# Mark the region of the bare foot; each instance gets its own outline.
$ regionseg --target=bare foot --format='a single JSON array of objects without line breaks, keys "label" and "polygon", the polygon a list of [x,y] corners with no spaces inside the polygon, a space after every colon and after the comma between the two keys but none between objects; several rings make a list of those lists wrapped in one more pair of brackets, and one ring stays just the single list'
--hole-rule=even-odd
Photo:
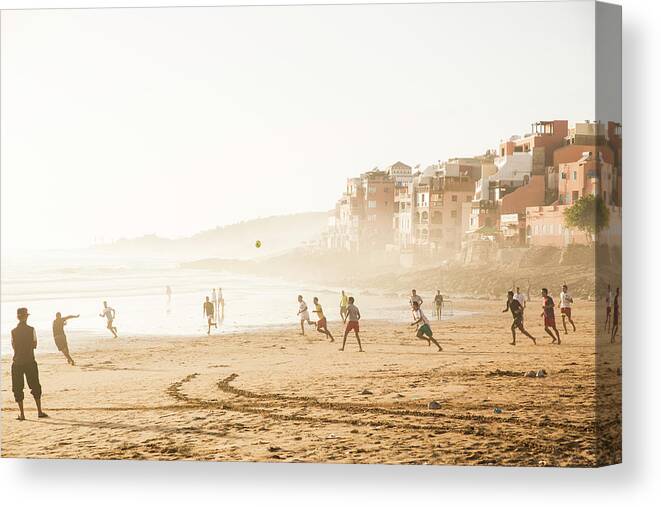
[{"label": "bare foot", "polygon": [[364,352],[364,350],[363,349],[359,349],[359,352]]},{"label": "bare foot", "polygon": [[25,416],[21,414],[19,415],[18,415],[16,419],[19,421],[23,421],[25,420]]},{"label": "bare foot", "polygon": [[511,345],[515,346],[516,344],[514,341],[509,343],[511,344],[509,345]]},{"label": "bare foot", "polygon": [[439,346],[438,351],[439,352],[441,352],[443,350],[441,346]]},{"label": "bare foot", "polygon": [[47,418],[49,417],[46,413],[42,411],[43,412],[38,413],[38,418]]}]

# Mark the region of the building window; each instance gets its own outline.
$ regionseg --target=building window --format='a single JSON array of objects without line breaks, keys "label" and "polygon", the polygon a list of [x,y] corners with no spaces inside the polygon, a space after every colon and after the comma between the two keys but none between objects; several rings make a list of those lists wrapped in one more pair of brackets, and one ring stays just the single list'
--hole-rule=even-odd
[{"label": "building window", "polygon": [[376,192],[376,188],[373,186],[368,186],[368,191],[369,193],[373,193]]},{"label": "building window", "polygon": [[458,195],[452,195],[451,197],[451,201],[453,202],[457,202],[458,197],[456,196]]},{"label": "building window", "polygon": [[576,181],[577,179],[577,171],[573,171],[573,180]]},{"label": "building window", "polygon": [[377,205],[376,201],[372,200],[368,201],[368,208],[376,208],[377,206]]},{"label": "building window", "polygon": [[372,214],[368,215],[368,222],[376,222],[376,215]]},{"label": "building window", "polygon": [[577,191],[573,191],[572,194],[572,203],[575,203],[579,198],[579,192]]},{"label": "building window", "polygon": [[456,210],[452,210],[451,212],[451,216],[452,218],[456,218],[457,216],[457,212]]},{"label": "building window", "polygon": [[469,195],[467,195],[466,198],[466,202],[470,202],[472,201],[472,197]]},{"label": "building window", "polygon": [[427,223],[428,219],[428,213],[426,212],[422,212],[421,217],[422,223]]}]

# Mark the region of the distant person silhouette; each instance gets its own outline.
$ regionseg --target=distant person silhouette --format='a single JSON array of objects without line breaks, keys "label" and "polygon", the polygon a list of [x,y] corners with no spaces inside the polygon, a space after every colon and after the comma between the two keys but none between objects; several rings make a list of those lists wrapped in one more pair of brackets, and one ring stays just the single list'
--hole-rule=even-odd
[{"label": "distant person silhouette", "polygon": [[223,322],[225,317],[224,306],[225,308],[225,301],[223,295],[222,288],[218,288],[218,295],[219,313],[221,322]]},{"label": "distant person silhouette", "polygon": [[14,353],[11,369],[12,391],[19,408],[18,421],[25,420],[23,400],[24,400],[24,383],[26,379],[36,404],[39,419],[49,417],[42,409],[41,404],[42,389],[40,384],[38,366],[35,359],[34,350],[37,346],[37,339],[35,329],[27,324],[29,314],[27,308],[17,308],[18,326],[11,331],[11,342]]},{"label": "distant person silhouette", "polygon": [[343,323],[346,323],[347,316],[348,298],[348,297],[343,289],[341,292],[340,305],[340,315],[343,321]]},{"label": "distant person silhouette", "polygon": [[70,354],[66,335],[64,331],[64,327],[69,319],[78,318],[80,315],[70,315],[63,318],[60,312],[56,312],[56,317],[52,324],[53,335],[56,346],[60,352],[62,352],[70,365],[74,366],[75,363]]},{"label": "distant person silhouette", "polygon": [[207,318],[208,328],[208,335],[210,335],[211,327],[217,328],[217,324],[215,323],[214,316],[214,306],[213,302],[211,302],[209,297],[207,296],[203,305],[203,316]]},{"label": "distant person silhouette", "polygon": [[171,309],[170,308],[171,305],[172,291],[171,287],[168,285],[166,285],[166,306],[167,304],[166,312],[170,314]]},{"label": "distant person silhouette", "polygon": [[116,312],[113,307],[108,306],[107,302],[105,300],[103,303],[103,308],[101,314],[98,315],[101,317],[105,317],[107,320],[107,327],[112,333],[114,338],[118,338],[117,329],[113,324],[116,316]]},{"label": "distant person silhouette", "polygon": [[620,308],[620,290],[619,286],[616,290],[615,295],[613,301],[612,326],[611,343],[615,343],[616,334],[618,330],[619,326]]}]

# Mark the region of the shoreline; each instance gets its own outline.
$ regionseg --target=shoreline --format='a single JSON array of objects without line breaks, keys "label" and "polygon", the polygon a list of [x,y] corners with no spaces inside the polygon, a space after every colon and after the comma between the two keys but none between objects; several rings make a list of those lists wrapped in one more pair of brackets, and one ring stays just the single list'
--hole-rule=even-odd
[{"label": "shoreline", "polygon": [[[592,466],[597,463],[595,423],[594,304],[581,302],[575,306],[579,333],[567,335],[561,347],[549,345],[543,338],[536,347],[523,337],[515,348],[509,345],[511,316],[501,312],[501,302],[482,304],[483,314],[430,324],[445,351],[437,353],[415,338],[413,327],[366,319],[361,320],[361,337],[366,353],[358,353],[355,339],[349,335],[345,352],[338,352],[340,342],[330,343],[310,327],[303,338],[295,325],[260,331],[171,339],[122,338],[71,351],[78,366],[68,366],[62,356],[52,352],[37,356],[44,393],[43,403],[49,419],[36,420],[33,401],[26,391],[26,422],[14,421],[16,407],[10,389],[9,358],[2,357],[2,456],[56,458],[308,462],[352,463]],[[525,378],[526,370],[546,369],[547,378]],[[533,334],[541,338],[539,322],[530,314],[528,326]],[[611,365],[620,351],[619,344],[607,348]],[[607,370],[603,373],[614,382],[622,378]],[[431,401],[439,403],[440,409],[429,409]]]}]

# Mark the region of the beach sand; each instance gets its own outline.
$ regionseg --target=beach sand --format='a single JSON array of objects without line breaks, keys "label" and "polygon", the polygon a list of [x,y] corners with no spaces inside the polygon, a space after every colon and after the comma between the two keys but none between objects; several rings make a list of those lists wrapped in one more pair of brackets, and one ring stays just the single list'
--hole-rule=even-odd
[{"label": "beach sand", "polygon": [[[600,338],[600,354],[595,353],[594,303],[578,302],[573,310],[579,332],[562,335],[563,345],[554,346],[543,332],[537,301],[527,311],[526,324],[539,341],[537,347],[520,335],[517,346],[509,346],[511,314],[500,313],[505,302],[460,301],[454,307],[477,312],[471,316],[431,324],[445,351],[441,352],[414,337],[414,327],[363,318],[360,331],[366,353],[359,353],[355,339],[350,335],[345,353],[338,352],[341,341],[341,322],[328,323],[337,340],[332,345],[311,327],[302,338],[296,325],[256,332],[164,339],[158,337],[106,339],[84,349],[71,351],[78,364],[71,368],[60,354],[38,354],[45,410],[51,418],[38,420],[31,396],[26,388],[26,421],[20,423],[11,391],[10,358],[2,359],[2,457],[48,458],[196,460],[298,462],[552,466],[586,466],[621,459],[617,410],[620,403],[620,347]],[[601,402],[607,410],[597,422],[595,361],[600,361],[599,380],[604,388]],[[523,377],[525,371],[543,369],[549,374],[544,378]],[[427,408],[430,401],[438,401],[439,409]],[[595,427],[603,434],[598,440]]]}]

